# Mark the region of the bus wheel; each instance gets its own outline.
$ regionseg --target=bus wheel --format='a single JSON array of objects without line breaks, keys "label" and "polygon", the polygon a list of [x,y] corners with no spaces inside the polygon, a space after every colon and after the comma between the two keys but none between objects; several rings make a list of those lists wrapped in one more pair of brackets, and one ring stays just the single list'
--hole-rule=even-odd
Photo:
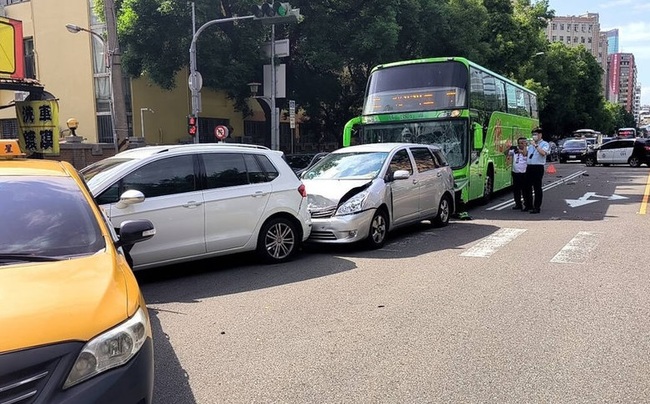
[{"label": "bus wheel", "polygon": [[631,167],[638,167],[642,164],[641,163],[638,157],[630,157],[630,160],[629,158],[628,162]]},{"label": "bus wheel", "polygon": [[492,172],[490,171],[487,175],[485,179],[484,186],[484,191],[483,196],[481,200],[482,204],[486,204],[491,200],[493,192],[494,182],[494,176]]}]

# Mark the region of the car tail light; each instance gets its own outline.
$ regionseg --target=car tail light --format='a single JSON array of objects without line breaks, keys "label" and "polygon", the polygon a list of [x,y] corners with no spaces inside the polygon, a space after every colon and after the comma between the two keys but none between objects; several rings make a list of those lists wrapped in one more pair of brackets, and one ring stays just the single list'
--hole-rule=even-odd
[{"label": "car tail light", "polygon": [[650,145],[645,145],[644,148],[646,151],[650,151]]},{"label": "car tail light", "polygon": [[298,191],[303,198],[307,197],[307,195],[306,188],[304,184],[302,184],[298,187]]}]

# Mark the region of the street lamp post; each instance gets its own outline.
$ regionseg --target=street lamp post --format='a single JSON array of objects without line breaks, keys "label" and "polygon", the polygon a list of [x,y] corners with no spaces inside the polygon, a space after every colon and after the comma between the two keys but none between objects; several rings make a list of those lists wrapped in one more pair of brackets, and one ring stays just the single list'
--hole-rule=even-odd
[{"label": "street lamp post", "polygon": [[106,40],[102,36],[95,32],[85,28],[72,24],[66,24],[66,29],[72,33],[86,32],[99,39],[104,47],[104,66],[108,74],[109,88],[109,106],[111,121],[112,136],[116,153],[118,150],[118,140],[115,119],[114,96],[111,63],[112,52],[109,48]]},{"label": "street lamp post", "polygon": [[154,111],[152,109],[144,107],[145,108],[140,108],[140,112],[141,128],[141,136],[143,140],[145,137],[145,132],[144,113],[146,111],[150,111],[148,112],[154,113]]},{"label": "street lamp post", "polygon": [[201,105],[200,92],[202,85],[202,78],[200,74],[197,70],[196,49],[196,43],[199,36],[205,29],[212,25],[220,23],[246,19],[254,19],[253,15],[248,16],[235,17],[211,20],[202,25],[193,35],[189,51],[190,55],[190,67],[189,86],[191,93],[191,112],[197,121],[197,130],[194,139],[194,143],[199,143],[198,114],[201,110]]}]

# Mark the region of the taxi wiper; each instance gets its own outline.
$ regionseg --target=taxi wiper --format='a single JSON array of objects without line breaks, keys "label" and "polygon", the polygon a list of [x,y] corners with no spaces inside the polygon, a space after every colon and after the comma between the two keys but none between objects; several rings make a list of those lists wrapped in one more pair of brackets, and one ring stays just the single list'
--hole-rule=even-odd
[{"label": "taxi wiper", "polygon": [[63,259],[57,257],[45,256],[25,254],[0,254],[0,260],[10,260],[30,262],[42,262],[59,261]]}]

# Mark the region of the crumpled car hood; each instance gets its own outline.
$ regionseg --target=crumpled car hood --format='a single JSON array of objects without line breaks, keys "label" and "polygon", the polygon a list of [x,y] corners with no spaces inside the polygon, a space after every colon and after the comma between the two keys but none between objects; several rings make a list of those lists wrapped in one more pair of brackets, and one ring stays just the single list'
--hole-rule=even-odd
[{"label": "crumpled car hood", "polygon": [[310,210],[339,206],[345,196],[346,200],[370,185],[372,181],[367,179],[357,180],[302,180],[306,188],[307,195]]}]

